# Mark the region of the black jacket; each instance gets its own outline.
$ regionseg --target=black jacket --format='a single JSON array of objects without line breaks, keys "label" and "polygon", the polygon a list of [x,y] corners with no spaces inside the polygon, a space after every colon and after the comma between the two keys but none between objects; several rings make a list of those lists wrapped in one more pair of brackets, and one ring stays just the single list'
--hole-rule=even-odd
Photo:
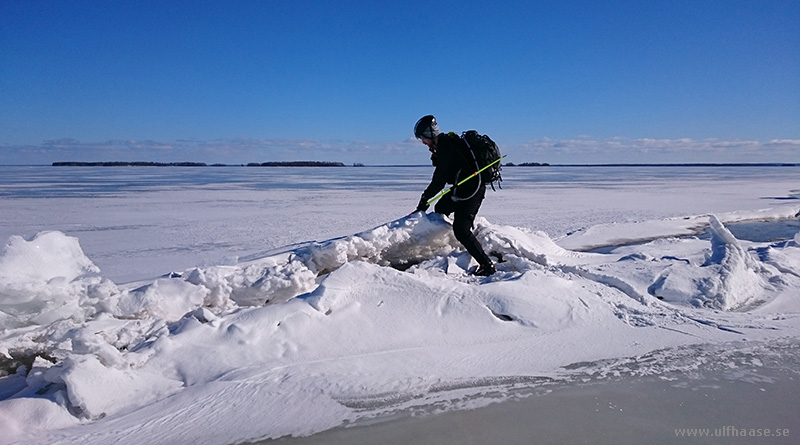
[{"label": "black jacket", "polygon": [[[434,197],[448,184],[457,184],[477,171],[477,167],[467,146],[461,137],[452,132],[439,135],[436,150],[432,155],[431,159],[435,169],[431,182],[422,194],[423,201]],[[466,198],[473,194],[477,188],[483,186],[479,174],[456,188],[452,193],[458,198]]]}]

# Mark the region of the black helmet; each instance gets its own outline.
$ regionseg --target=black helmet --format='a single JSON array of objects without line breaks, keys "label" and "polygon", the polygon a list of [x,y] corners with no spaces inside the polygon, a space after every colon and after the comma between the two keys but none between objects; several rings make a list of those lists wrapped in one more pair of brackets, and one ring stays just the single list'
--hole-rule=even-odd
[{"label": "black helmet", "polygon": [[433,139],[441,133],[435,118],[433,115],[426,115],[419,119],[416,124],[414,128],[414,134],[417,139]]}]

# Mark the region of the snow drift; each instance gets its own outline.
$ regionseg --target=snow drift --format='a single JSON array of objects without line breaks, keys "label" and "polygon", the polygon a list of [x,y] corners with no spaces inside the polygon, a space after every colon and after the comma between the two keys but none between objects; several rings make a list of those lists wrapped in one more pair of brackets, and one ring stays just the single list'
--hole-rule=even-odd
[{"label": "snow drift", "polygon": [[[467,276],[471,260],[453,237],[449,221],[438,214],[416,214],[351,236],[298,246],[237,265],[198,267],[145,282],[117,284],[103,278],[100,270],[83,253],[76,239],[57,232],[42,233],[29,240],[12,237],[0,257],[0,321],[4,378],[1,386],[0,425],[10,436],[0,440],[45,443],[66,438],[84,443],[108,443],[110,428],[102,422],[113,422],[113,438],[118,444],[180,439],[198,443],[218,443],[314,433],[340,424],[413,406],[436,403],[455,408],[480,404],[484,389],[565,377],[574,363],[587,363],[687,344],[732,341],[746,334],[755,339],[798,335],[800,251],[796,240],[760,245],[737,240],[715,216],[707,217],[712,239],[666,237],[597,254],[564,249],[542,232],[494,225],[479,217],[476,228],[477,237],[498,261],[498,273],[486,279]],[[29,422],[40,422],[32,433]]]}]

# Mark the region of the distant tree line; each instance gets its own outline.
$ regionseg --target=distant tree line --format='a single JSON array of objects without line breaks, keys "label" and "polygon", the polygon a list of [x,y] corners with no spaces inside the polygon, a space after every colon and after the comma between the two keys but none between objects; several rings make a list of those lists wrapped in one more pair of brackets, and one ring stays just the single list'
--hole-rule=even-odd
[{"label": "distant tree line", "polygon": [[252,167],[274,167],[279,166],[302,167],[344,167],[346,164],[339,162],[315,161],[287,161],[289,162],[282,161],[278,162],[272,161],[274,162],[252,163],[248,163],[247,166]]},{"label": "distant tree line", "polygon": [[[53,162],[51,166],[90,167],[94,167],[98,166],[105,167],[120,167],[133,166],[138,167],[142,166],[147,167],[205,167],[209,164],[197,162],[174,162],[168,163],[160,162],[138,161],[129,162],[125,161],[80,162],[70,161],[65,162]],[[338,162],[314,161],[289,161],[285,162],[275,162],[249,163],[245,166],[252,167],[274,167],[279,166],[302,167],[344,167],[345,164]],[[211,164],[212,167],[220,167],[229,166],[226,164],[220,164]]]},{"label": "distant tree line", "polygon": [[515,164],[511,162],[507,162],[509,163],[504,164],[504,166],[511,166],[509,167],[520,166],[527,167],[531,166],[536,167],[543,166],[547,166],[551,165],[548,163],[528,162],[521,163],[519,164]]},{"label": "distant tree line", "polygon": [[190,162],[185,162],[165,163],[159,162],[137,161],[130,162],[124,161],[94,162],[77,162],[70,161],[66,162],[54,162],[52,166],[109,166],[113,167],[122,166],[169,166],[192,167],[203,167],[208,165],[206,163]]}]

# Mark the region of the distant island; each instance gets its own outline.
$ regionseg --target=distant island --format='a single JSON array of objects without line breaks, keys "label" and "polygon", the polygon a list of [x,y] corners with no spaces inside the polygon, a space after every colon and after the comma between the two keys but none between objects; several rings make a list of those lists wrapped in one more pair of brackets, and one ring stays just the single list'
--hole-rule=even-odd
[{"label": "distant island", "polygon": [[[206,167],[210,165],[205,163],[195,162],[177,162],[167,163],[159,162],[137,161],[130,162],[126,161],[84,162],[66,161],[68,162],[53,162],[51,166],[61,167],[65,166],[72,167],[125,167],[129,166],[138,167]],[[315,161],[287,161],[283,162],[275,162],[249,163],[245,165],[251,167],[279,167],[283,166],[288,167],[344,167],[345,163],[337,162]],[[211,164],[212,167],[224,167],[230,165],[224,164]],[[231,166],[244,166],[244,164],[237,164]]]},{"label": "distant island", "polygon": [[92,162],[79,162],[68,161],[64,162],[53,162],[51,166],[77,166],[81,167],[88,166],[108,166],[112,167],[123,166],[170,166],[193,167],[197,167],[208,166],[205,163],[189,162],[163,163],[159,162],[136,161],[132,162],[122,161]]},{"label": "distant island", "polygon": [[550,164],[546,163],[530,162],[526,162],[518,164],[514,164],[513,162],[509,162],[503,165],[506,166],[513,167],[517,166],[530,167],[550,166]]},{"label": "distant island", "polygon": [[274,162],[252,163],[247,164],[248,167],[279,167],[283,166],[294,167],[345,167],[345,164],[340,162],[312,161],[290,161],[286,162]]}]

